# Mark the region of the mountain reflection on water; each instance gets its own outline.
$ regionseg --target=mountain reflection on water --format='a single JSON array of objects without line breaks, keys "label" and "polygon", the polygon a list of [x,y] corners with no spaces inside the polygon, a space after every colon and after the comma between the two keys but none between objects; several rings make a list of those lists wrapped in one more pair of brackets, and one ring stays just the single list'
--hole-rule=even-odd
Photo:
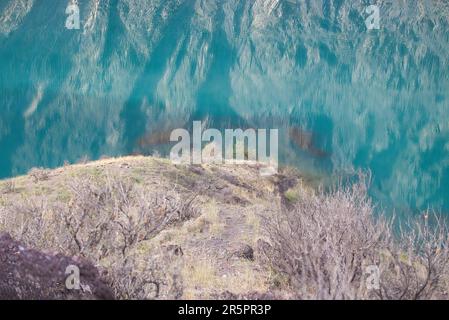
[{"label": "mountain reflection on water", "polygon": [[0,121],[0,177],[6,177],[24,173],[34,166],[56,167],[67,161],[74,162],[85,155],[93,159],[106,155],[165,152],[168,133],[175,128],[189,128],[194,120],[201,120],[215,128],[280,128],[280,160],[312,174],[342,176],[359,169],[370,170],[373,177],[372,194],[377,200],[400,208],[423,209],[429,206],[449,210],[449,0],[376,1],[380,8],[381,30],[367,30],[365,9],[371,1],[309,0],[79,0],[81,30],[65,29],[67,1],[3,0],[0,4]]}]

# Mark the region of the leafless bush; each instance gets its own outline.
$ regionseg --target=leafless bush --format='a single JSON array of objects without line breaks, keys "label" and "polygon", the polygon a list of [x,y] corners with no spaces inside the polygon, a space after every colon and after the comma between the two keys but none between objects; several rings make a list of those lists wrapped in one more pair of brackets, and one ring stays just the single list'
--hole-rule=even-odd
[{"label": "leafless bush", "polygon": [[174,191],[164,192],[156,192],[145,187],[136,185],[124,178],[108,175],[104,180],[90,177],[78,178],[69,183],[70,199],[69,203],[57,202],[47,202],[38,197],[34,197],[0,208],[0,229],[10,230],[17,238],[34,247],[51,248],[70,255],[81,255],[92,261],[100,261],[105,258],[112,267],[109,279],[120,290],[128,290],[121,295],[134,298],[147,298],[140,295],[149,293],[147,291],[126,289],[126,283],[136,288],[144,284],[157,283],[160,288],[167,280],[160,280],[164,274],[158,271],[153,261],[138,262],[147,266],[144,274],[128,271],[136,266],[135,254],[138,244],[153,237],[169,226],[186,220],[198,214],[194,196],[184,198]]},{"label": "leafless bush", "polygon": [[46,234],[45,230],[49,227],[49,225],[45,218],[48,206],[44,199],[28,199],[24,198],[19,201],[13,203],[8,206],[0,208],[0,228],[11,233],[11,235],[27,244],[31,244],[34,246],[38,246],[47,243],[45,238]]},{"label": "leafless bush", "polygon": [[49,177],[49,170],[48,170],[41,168],[33,168],[27,173],[33,178],[33,182],[43,181],[48,179]]},{"label": "leafless bush", "polygon": [[125,179],[107,177],[105,183],[99,184],[87,179],[75,180],[70,185],[73,196],[68,206],[61,210],[62,217],[68,230],[72,237],[73,241],[80,253],[86,253],[105,243],[109,244],[107,248],[101,248],[101,251],[111,251],[119,250],[123,256],[138,242],[150,239],[167,226],[178,221],[184,221],[196,215],[197,211],[193,203],[195,196],[184,200],[176,193],[159,193],[140,188],[136,188],[135,185]]},{"label": "leafless bush", "polygon": [[119,268],[114,270],[110,279],[111,286],[115,289],[115,295],[121,299],[133,299],[137,298],[154,299],[181,299],[183,292],[183,287],[180,275],[181,260],[174,261],[172,256],[160,252],[158,253],[153,253],[143,268],[137,268],[135,259],[126,259],[125,263]]},{"label": "leafless bush", "polygon": [[401,228],[397,241],[388,248],[388,253],[391,261],[387,271],[381,274],[380,288],[376,292],[379,298],[384,299],[421,299],[442,298],[447,297],[447,289],[449,273],[449,229],[445,219],[437,215],[425,212],[418,220],[414,219]]},{"label": "leafless bush", "polygon": [[[448,229],[440,218],[434,226],[420,223],[396,236],[393,230],[392,218],[389,222],[382,215],[374,216],[372,204],[366,194],[366,183],[359,183],[349,187],[343,187],[330,193],[302,194],[292,209],[284,208],[266,220],[265,226],[272,244],[265,251],[275,271],[287,278],[291,287],[300,299],[426,299],[436,295],[446,272],[449,255]],[[373,266],[379,270],[378,285],[369,286],[366,272],[369,266]]]}]

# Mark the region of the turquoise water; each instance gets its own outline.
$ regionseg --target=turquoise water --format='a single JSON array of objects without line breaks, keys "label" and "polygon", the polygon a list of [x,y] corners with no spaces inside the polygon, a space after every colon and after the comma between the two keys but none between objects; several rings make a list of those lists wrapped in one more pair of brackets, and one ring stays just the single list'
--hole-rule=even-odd
[{"label": "turquoise water", "polygon": [[349,176],[358,169],[371,171],[373,178],[371,193],[379,204],[414,210],[431,207],[449,212],[449,2],[445,0],[377,1],[380,9],[380,30],[367,30],[365,8],[373,1],[315,0],[231,0],[227,1],[209,0],[79,0],[81,30],[65,29],[67,1],[31,0],[1,0],[0,7],[0,177],[8,177],[24,173],[35,166],[56,167],[67,161],[74,162],[85,156],[95,160],[103,155],[166,152],[169,147],[166,143],[167,132],[175,128],[189,128],[194,120],[203,120],[209,127],[228,128],[280,128],[280,156],[283,163],[293,164],[305,171],[322,176]]}]

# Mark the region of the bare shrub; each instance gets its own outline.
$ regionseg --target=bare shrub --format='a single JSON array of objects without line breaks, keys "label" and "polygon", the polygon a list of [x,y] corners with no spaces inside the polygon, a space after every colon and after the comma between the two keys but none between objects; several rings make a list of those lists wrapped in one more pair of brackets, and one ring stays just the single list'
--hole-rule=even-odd
[{"label": "bare shrub", "polygon": [[45,201],[41,199],[27,199],[25,198],[20,201],[15,202],[8,207],[3,207],[0,211],[0,224],[3,230],[10,231],[13,236],[28,244],[33,244],[37,245],[42,244],[44,236],[43,232],[45,221],[43,217],[47,209],[47,205]]},{"label": "bare shrub", "polygon": [[181,299],[183,292],[183,288],[181,276],[181,260],[173,261],[174,257],[162,252],[153,252],[151,256],[146,262],[143,267],[139,267],[136,263],[137,259],[130,258],[125,260],[119,268],[115,268],[110,279],[111,286],[115,289],[115,295],[121,299],[134,299],[138,298],[153,299]]},{"label": "bare shrub", "polygon": [[34,182],[36,183],[40,181],[48,180],[49,176],[49,170],[48,170],[41,168],[32,168],[28,173],[28,175],[32,177],[33,181]]},{"label": "bare shrub", "polygon": [[[300,194],[298,199],[291,209],[283,208],[265,220],[265,227],[272,244],[265,249],[265,253],[275,271],[287,279],[289,284],[300,299],[426,299],[436,295],[445,275],[449,258],[448,235],[447,228],[441,219],[432,227],[419,221],[398,236],[394,234],[392,219],[388,221],[382,215],[374,216],[373,206],[366,194],[366,184],[362,182],[349,187],[342,187],[330,193]],[[378,286],[369,287],[366,271],[369,266],[373,266],[379,270]]]},{"label": "bare shrub", "polygon": [[193,204],[195,197],[184,199],[174,192],[160,193],[150,191],[144,188],[138,188],[132,183],[124,179],[119,179],[108,176],[103,184],[96,183],[90,179],[76,179],[70,185],[73,196],[68,206],[61,210],[62,218],[79,252],[84,254],[106,243],[108,248],[103,248],[102,251],[120,251],[123,256],[138,242],[150,239],[166,227],[178,221],[185,221],[197,214],[197,210]]},{"label": "bare shrub", "polygon": [[406,223],[401,228],[397,241],[388,248],[388,252],[390,260],[389,270],[381,273],[380,289],[375,292],[380,299],[422,299],[443,298],[443,293],[447,289],[449,273],[449,229],[445,219],[433,213],[426,212],[418,219],[414,219]]},{"label": "bare shrub", "polygon": [[[170,282],[167,274],[163,272],[164,266],[151,261],[136,261],[136,249],[141,242],[150,239],[169,226],[190,219],[199,212],[195,204],[195,196],[182,197],[174,191],[156,192],[145,187],[136,185],[125,178],[108,175],[103,179],[95,179],[91,177],[76,178],[69,183],[70,199],[68,203],[58,202],[50,204],[38,197],[32,197],[0,208],[0,229],[10,230],[17,238],[29,245],[58,250],[70,255],[81,255],[93,261],[107,261],[109,266],[109,279],[118,291],[118,297],[139,298],[147,298],[148,290],[138,290],[139,286],[145,284],[146,289],[150,283],[157,283],[158,293],[163,285]],[[129,272],[142,263],[147,267],[145,273]],[[137,289],[131,291],[130,286]]]}]

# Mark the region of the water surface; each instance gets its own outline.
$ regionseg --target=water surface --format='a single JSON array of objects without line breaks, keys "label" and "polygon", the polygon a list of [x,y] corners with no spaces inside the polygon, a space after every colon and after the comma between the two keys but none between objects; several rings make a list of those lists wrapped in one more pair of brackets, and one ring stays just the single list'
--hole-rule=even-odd
[{"label": "water surface", "polygon": [[163,151],[165,133],[179,127],[189,128],[194,120],[202,120],[212,127],[236,127],[281,128],[281,162],[295,165],[305,171],[320,175],[345,176],[359,169],[371,171],[373,176],[372,196],[380,203],[413,210],[432,207],[449,211],[449,2],[445,0],[376,1],[380,8],[381,30],[367,30],[365,9],[372,1],[318,0],[227,0],[80,0],[81,30],[65,29],[67,1],[27,0],[2,0],[0,6],[0,178],[20,175],[37,166],[56,167],[67,161],[74,162],[86,155],[93,160],[102,156]]}]

